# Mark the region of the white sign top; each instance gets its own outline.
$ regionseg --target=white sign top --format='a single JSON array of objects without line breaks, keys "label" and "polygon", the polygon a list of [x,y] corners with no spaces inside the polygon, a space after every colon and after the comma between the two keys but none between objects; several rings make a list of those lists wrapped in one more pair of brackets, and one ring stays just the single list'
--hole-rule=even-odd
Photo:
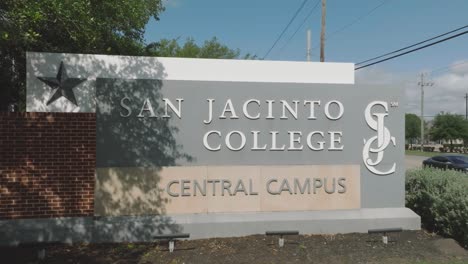
[{"label": "white sign top", "polygon": [[[205,59],[150,57],[113,56],[103,55],[71,54],[41,53],[27,52],[27,112],[95,112],[95,82],[97,78],[145,79],[196,81],[243,82],[283,83],[297,83],[354,84],[354,63],[330,63],[279,61],[245,60]],[[81,81],[63,88],[58,92],[40,78],[51,81],[59,75],[61,64],[66,77],[64,77]],[[78,105],[74,104],[72,96],[76,96],[79,101]],[[67,80],[62,80],[63,84]]]}]

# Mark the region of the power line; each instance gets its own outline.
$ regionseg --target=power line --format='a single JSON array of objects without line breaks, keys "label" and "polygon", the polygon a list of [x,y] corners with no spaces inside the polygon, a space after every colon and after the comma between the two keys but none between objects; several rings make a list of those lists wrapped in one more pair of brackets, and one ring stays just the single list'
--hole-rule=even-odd
[{"label": "power line", "polygon": [[385,4],[388,0],[384,0],[384,1],[379,4],[379,5],[375,7],[371,10],[365,14],[359,17],[350,23],[331,33],[327,39],[329,39],[334,35],[340,32],[353,25],[364,18],[370,15],[374,12],[379,8]]},{"label": "power line", "polygon": [[358,70],[364,68],[380,63],[399,57],[416,51],[435,45],[449,40],[466,34],[468,33],[468,31],[465,31],[452,36],[451,36],[435,42],[416,48],[387,58],[362,66],[355,68],[355,70]]},{"label": "power line", "polygon": [[[355,24],[361,20],[375,12],[376,10],[385,4],[389,0],[384,0],[384,1],[363,15],[362,15],[351,22],[332,32],[325,40],[329,40],[333,36],[343,31],[349,27]],[[316,46],[312,49],[315,49],[319,47],[320,46]]]},{"label": "power line", "polygon": [[302,9],[308,0],[304,0],[293,16],[288,23],[281,33],[277,38],[273,44],[267,52],[263,57],[263,59],[265,59],[276,45],[281,38],[294,20]]},{"label": "power line", "polygon": [[295,31],[281,48],[279,52],[282,52],[284,49],[290,42],[295,36],[298,32],[303,26],[316,9],[321,0],[317,0],[317,2],[316,3],[308,14],[297,29]]},{"label": "power line", "polygon": [[455,32],[468,27],[468,25],[464,25],[466,26],[460,27],[458,28],[450,31],[433,37],[417,43],[401,48],[373,58],[357,63],[356,66],[371,61],[393,54],[397,53],[404,50],[411,48],[430,41]]}]

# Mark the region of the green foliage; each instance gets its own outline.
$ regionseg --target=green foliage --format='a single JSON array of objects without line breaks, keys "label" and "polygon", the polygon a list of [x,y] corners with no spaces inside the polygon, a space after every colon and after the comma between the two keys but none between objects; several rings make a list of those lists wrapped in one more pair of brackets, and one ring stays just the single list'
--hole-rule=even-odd
[{"label": "green foliage", "polygon": [[[179,44],[177,39],[170,40],[166,39],[163,39],[156,43],[152,43],[147,46],[147,51],[149,55],[163,57],[173,57],[196,58],[204,58],[227,59],[232,59],[239,58],[240,52],[238,49],[236,50],[231,49],[225,45],[221,44],[216,37],[215,37],[210,40],[204,42],[203,45],[197,45],[193,38],[188,38],[182,46]],[[243,58],[250,59],[255,58],[249,54]]]},{"label": "green foliage", "polygon": [[433,126],[430,132],[433,140],[446,140],[451,142],[453,140],[466,138],[468,135],[468,125],[466,120],[461,116],[448,113],[444,113],[442,112],[437,115],[434,120]]},{"label": "green foliage", "polygon": [[[158,19],[159,14],[163,11],[162,0],[50,0],[0,0],[0,111],[5,111],[7,106],[12,103],[18,104],[21,112],[25,110],[26,51],[45,52],[121,55],[208,58],[230,59],[239,58],[240,50],[233,50],[218,42],[216,38],[206,41],[202,45],[198,45],[190,37],[181,47],[176,40],[164,40],[147,45],[144,41],[145,27],[151,17]],[[248,54],[243,59],[256,59],[256,57]]]},{"label": "green foliage", "polygon": [[15,44],[23,50],[49,51],[116,54],[120,51],[133,53],[142,48],[142,44],[145,25],[151,17],[157,18],[163,8],[160,0],[137,0],[133,1],[119,0],[108,1],[82,0],[67,1],[61,0],[43,0],[39,1],[29,0],[8,0],[0,7],[5,15],[6,27],[2,28],[2,35],[8,36],[3,44],[7,45]]},{"label": "green foliage", "polygon": [[25,58],[26,51],[105,54],[140,55],[144,54],[144,41],[143,37],[145,26],[151,17],[158,19],[158,15],[163,9],[162,0],[115,0],[111,1],[103,0],[2,0],[0,5],[0,111],[5,109],[6,105],[19,102],[21,111],[25,108]]},{"label": "green foliage", "polygon": [[445,171],[434,169],[425,169],[421,170],[411,170],[406,173],[406,206],[410,208],[420,215],[423,227],[431,231],[434,231],[442,235],[452,237],[465,247],[468,247],[468,175],[464,173],[453,171]]},{"label": "green foliage", "polygon": [[405,114],[405,139],[412,145],[413,141],[421,136],[421,120],[417,115],[413,114]]},{"label": "green foliage", "polygon": [[412,143],[415,139],[420,137],[421,129],[421,120],[417,115],[413,114],[405,114],[405,139]]}]

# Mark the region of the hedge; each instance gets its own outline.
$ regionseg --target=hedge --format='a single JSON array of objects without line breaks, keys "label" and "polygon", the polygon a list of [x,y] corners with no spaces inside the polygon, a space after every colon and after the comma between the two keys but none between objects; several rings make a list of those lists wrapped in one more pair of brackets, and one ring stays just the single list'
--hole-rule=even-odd
[{"label": "hedge", "polygon": [[468,174],[449,170],[445,171],[430,168],[417,170],[409,170],[406,174],[406,206],[416,212],[421,218],[423,228],[437,233],[441,235],[451,237],[458,241],[463,247],[468,248]]}]

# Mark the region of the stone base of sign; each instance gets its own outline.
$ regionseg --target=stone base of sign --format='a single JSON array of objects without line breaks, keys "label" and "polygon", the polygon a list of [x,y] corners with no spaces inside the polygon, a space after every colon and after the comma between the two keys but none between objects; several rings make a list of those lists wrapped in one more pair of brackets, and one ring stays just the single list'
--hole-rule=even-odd
[{"label": "stone base of sign", "polygon": [[153,236],[157,234],[172,233],[190,233],[190,239],[196,239],[218,237],[236,237],[257,234],[263,234],[267,231],[284,230],[296,230],[303,234],[323,234],[350,233],[354,232],[365,233],[370,229],[391,228],[402,228],[406,230],[419,230],[421,225],[419,216],[407,208],[377,208],[371,209],[325,211],[290,212],[238,213],[223,213],[169,216],[130,216],[33,219],[5,220],[0,221],[0,245],[13,245],[22,243],[56,241],[67,243],[88,242],[145,242],[153,241]]},{"label": "stone base of sign", "polygon": [[94,215],[103,217],[129,215],[155,215],[162,211],[169,215],[177,215],[186,214],[193,215],[221,213],[229,213],[233,214],[251,212],[282,212],[332,210],[351,210],[361,208],[361,180],[360,165],[297,165],[275,166],[176,166],[159,168],[121,167],[97,168],[94,207]]}]

